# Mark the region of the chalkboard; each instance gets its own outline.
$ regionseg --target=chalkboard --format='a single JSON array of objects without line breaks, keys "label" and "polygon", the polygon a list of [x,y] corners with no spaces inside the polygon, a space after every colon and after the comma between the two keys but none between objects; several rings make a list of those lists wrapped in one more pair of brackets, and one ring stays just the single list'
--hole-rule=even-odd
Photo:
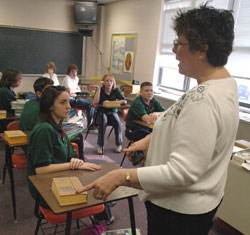
[{"label": "chalkboard", "polygon": [[7,68],[12,68],[16,69],[24,74],[43,74],[46,68],[46,64],[50,61],[53,61],[56,65],[57,69],[56,74],[67,74],[67,66],[70,64],[76,64],[78,67],[78,73],[81,74],[82,66],[82,35],[75,33],[55,32],[49,31],[14,28],[0,27],[0,71],[2,72]]},{"label": "chalkboard", "polygon": [[134,78],[134,70],[135,58],[136,38],[136,34],[112,34],[111,47],[111,48],[110,71],[116,79],[116,80],[121,81],[125,83],[131,84]]}]

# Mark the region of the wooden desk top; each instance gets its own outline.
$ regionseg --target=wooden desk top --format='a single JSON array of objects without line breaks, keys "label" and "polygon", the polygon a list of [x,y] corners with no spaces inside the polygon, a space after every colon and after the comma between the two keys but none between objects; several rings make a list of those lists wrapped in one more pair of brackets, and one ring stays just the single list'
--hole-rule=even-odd
[{"label": "wooden desk top", "polygon": [[149,123],[139,120],[134,120],[133,122],[140,125],[145,126],[149,128],[153,129],[154,125],[154,123]]},{"label": "wooden desk top", "polygon": [[[29,178],[40,194],[50,207],[54,213],[58,214],[59,213],[63,213],[79,209],[96,205],[103,204],[105,201],[95,199],[93,196],[93,190],[88,191],[88,202],[83,204],[72,205],[66,206],[60,206],[56,200],[51,190],[52,178],[58,177],[77,176],[83,185],[86,185],[92,182],[96,179],[102,176],[108,172],[115,169],[119,169],[118,165],[111,163],[102,165],[101,170],[94,172],[83,170],[70,170],[52,173],[29,176]],[[105,202],[109,202],[111,201],[124,199],[129,197],[133,197],[138,195],[139,190],[129,187],[121,186],[116,189],[108,198]]]}]

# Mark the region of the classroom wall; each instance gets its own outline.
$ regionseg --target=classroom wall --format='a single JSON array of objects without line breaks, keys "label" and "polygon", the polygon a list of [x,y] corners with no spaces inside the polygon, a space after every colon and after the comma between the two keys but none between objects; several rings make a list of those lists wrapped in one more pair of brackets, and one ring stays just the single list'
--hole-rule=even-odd
[{"label": "classroom wall", "polygon": [[[134,76],[135,80],[144,81],[153,81],[154,68],[157,51],[158,38],[160,23],[160,13],[162,5],[162,0],[124,0],[122,1],[113,3],[100,7],[98,21],[98,25],[93,27],[94,30],[92,38],[87,38],[86,53],[86,77],[80,77],[87,80],[91,77],[101,76],[109,70],[111,42],[111,35],[114,33],[136,33],[137,37],[136,58]],[[77,31],[73,21],[73,12],[72,10],[74,1],[69,0],[0,0],[0,25],[17,26],[31,28],[37,28],[49,30],[70,31]],[[237,135],[237,139],[245,139],[250,141],[250,124],[241,120]],[[33,75],[24,76],[21,86],[15,91],[33,90],[33,82],[39,76]],[[165,107],[169,107],[173,101],[158,97]],[[60,82],[63,79],[64,75],[58,77]]]},{"label": "classroom wall", "polygon": [[5,0],[0,0],[0,25],[17,26],[22,27],[51,30],[68,31],[77,31],[73,21],[73,10],[74,1],[68,0]]},{"label": "classroom wall", "polygon": [[[162,0],[124,0],[105,5],[102,10],[101,20],[101,24],[99,24],[97,30],[99,33],[97,38],[93,37],[92,39],[97,41],[101,51],[102,51],[102,56],[98,55],[92,60],[91,53],[87,52],[88,54],[86,77],[88,78],[94,75],[97,76],[102,76],[107,71],[109,71],[110,62],[111,40],[111,35],[121,33],[127,34],[130,33],[137,33],[137,41],[135,59],[134,79],[139,81],[140,83],[144,81],[153,81],[154,67],[157,48],[157,44],[160,24],[160,15],[162,4]],[[90,67],[93,65],[93,61],[97,61],[96,68]],[[100,61],[102,58],[103,65],[100,65]]]},{"label": "classroom wall", "polygon": [[[0,25],[12,27],[10,26],[35,29],[48,30],[67,32],[77,32],[77,29],[74,24],[74,18],[73,11],[74,1],[68,0],[10,0],[0,0]],[[20,91],[26,90],[33,91],[33,81],[40,75],[23,75],[23,80],[21,86],[15,90]],[[59,76],[59,81],[65,76]],[[44,71],[46,65],[40,65],[44,67]]]}]

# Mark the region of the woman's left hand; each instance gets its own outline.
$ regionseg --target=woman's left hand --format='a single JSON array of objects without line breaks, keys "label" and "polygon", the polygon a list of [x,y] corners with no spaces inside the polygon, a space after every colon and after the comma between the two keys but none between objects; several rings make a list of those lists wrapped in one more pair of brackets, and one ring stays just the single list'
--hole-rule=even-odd
[{"label": "woman's left hand", "polygon": [[76,191],[76,193],[80,193],[86,191],[88,191],[94,188],[93,195],[96,199],[102,199],[104,202],[110,194],[119,186],[122,185],[122,177],[124,177],[124,174],[122,174],[121,170],[114,170],[99,178],[93,182],[91,184],[87,185],[80,190]]},{"label": "woman's left hand", "polygon": [[78,169],[87,170],[94,171],[102,169],[100,168],[102,167],[98,165],[93,163],[88,163],[84,162]]}]

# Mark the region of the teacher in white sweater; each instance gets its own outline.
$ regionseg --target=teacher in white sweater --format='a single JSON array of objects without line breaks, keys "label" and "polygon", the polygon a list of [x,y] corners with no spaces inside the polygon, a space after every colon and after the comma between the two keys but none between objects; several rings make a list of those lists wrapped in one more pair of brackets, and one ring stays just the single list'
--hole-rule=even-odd
[{"label": "teacher in white sweater", "polygon": [[82,191],[94,188],[94,196],[105,201],[109,194],[119,186],[123,185],[142,189],[139,197],[145,204],[147,209],[148,235],[162,234],[181,235],[200,235],[207,234],[212,226],[212,220],[223,198],[225,184],[227,177],[227,171],[238,127],[238,102],[237,85],[235,81],[224,67],[231,52],[234,38],[234,20],[231,12],[226,10],[218,10],[206,4],[186,12],[180,11],[174,19],[174,29],[178,37],[174,42],[173,50],[179,63],[179,72],[183,75],[197,79],[198,85],[186,93],[156,120],[152,134],[133,144],[129,149],[125,149],[131,159],[130,151],[143,150],[145,154],[145,166],[137,169],[120,169],[111,172],[83,188]]}]

